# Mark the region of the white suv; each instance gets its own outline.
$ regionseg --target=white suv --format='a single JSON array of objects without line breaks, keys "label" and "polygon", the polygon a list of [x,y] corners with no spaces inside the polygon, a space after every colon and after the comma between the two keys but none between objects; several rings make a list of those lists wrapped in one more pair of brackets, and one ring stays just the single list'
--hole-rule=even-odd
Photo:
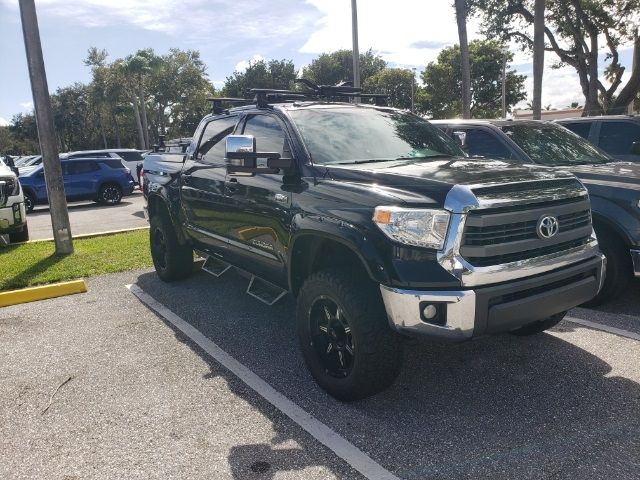
[{"label": "white suv", "polygon": [[8,235],[10,243],[21,242],[27,241],[29,237],[24,199],[23,193],[17,176],[12,169],[0,160],[0,236]]}]

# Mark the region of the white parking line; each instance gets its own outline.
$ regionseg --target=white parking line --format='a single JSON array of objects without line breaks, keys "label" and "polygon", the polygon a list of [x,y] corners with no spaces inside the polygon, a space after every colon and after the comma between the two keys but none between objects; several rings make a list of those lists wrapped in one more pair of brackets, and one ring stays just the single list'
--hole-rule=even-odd
[{"label": "white parking line", "polygon": [[127,285],[128,289],[143,303],[181,331],[215,360],[226,368],[257,393],[328,448],[367,478],[371,480],[401,480],[383,467],[351,443],[276,390],[249,369],[223,350],[194,327],[146,293],[136,285]]},{"label": "white parking line", "polygon": [[640,334],[602,324],[600,323],[580,319],[572,317],[565,317],[564,320],[594,329],[603,331],[620,336],[636,340],[640,340]]}]

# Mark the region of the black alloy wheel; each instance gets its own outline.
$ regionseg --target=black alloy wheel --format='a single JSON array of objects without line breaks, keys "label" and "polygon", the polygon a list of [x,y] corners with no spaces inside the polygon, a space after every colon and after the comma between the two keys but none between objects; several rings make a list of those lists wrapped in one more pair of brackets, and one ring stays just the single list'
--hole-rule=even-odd
[{"label": "black alloy wheel", "polygon": [[117,185],[113,184],[107,184],[102,187],[100,191],[99,199],[101,203],[108,205],[115,205],[121,202],[122,196],[122,192],[121,188]]},{"label": "black alloy wheel", "polygon": [[353,366],[355,355],[355,346],[350,325],[344,313],[335,300],[322,294],[313,303],[309,318],[313,345],[319,359],[327,374],[337,378],[343,378],[348,376]]}]

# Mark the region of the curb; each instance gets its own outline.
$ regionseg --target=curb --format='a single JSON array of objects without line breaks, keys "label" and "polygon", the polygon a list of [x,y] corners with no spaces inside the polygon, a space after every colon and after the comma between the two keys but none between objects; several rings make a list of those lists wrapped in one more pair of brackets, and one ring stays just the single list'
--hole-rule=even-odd
[{"label": "curb", "polygon": [[0,292],[0,307],[8,306],[47,299],[86,292],[87,288],[84,279],[33,287],[3,292]]},{"label": "curb", "polygon": [[[123,229],[107,231],[93,233],[74,235],[72,237],[73,240],[78,239],[89,238],[129,232],[149,229],[149,226],[142,226],[144,227],[139,227]],[[11,244],[11,246],[32,243],[45,242],[49,242],[54,241],[54,238],[48,238],[46,239],[41,239],[31,240],[27,242],[23,242],[19,243]]]}]

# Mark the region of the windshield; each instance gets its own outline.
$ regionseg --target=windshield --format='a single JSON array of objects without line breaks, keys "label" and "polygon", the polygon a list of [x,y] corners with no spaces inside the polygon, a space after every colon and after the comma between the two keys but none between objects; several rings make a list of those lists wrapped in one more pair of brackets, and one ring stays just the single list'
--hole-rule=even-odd
[{"label": "windshield", "polygon": [[325,165],[334,164],[365,163],[379,161],[402,160],[408,161],[447,156],[464,156],[463,152],[456,144],[425,120],[412,114],[383,109],[346,107],[342,108],[324,108],[295,110],[290,112],[292,118],[299,130],[315,164]]},{"label": "windshield", "polygon": [[502,127],[503,130],[534,162],[550,166],[562,166],[582,164],[600,164],[614,161],[606,154],[578,135],[560,126],[548,124],[530,124],[515,124]]}]

